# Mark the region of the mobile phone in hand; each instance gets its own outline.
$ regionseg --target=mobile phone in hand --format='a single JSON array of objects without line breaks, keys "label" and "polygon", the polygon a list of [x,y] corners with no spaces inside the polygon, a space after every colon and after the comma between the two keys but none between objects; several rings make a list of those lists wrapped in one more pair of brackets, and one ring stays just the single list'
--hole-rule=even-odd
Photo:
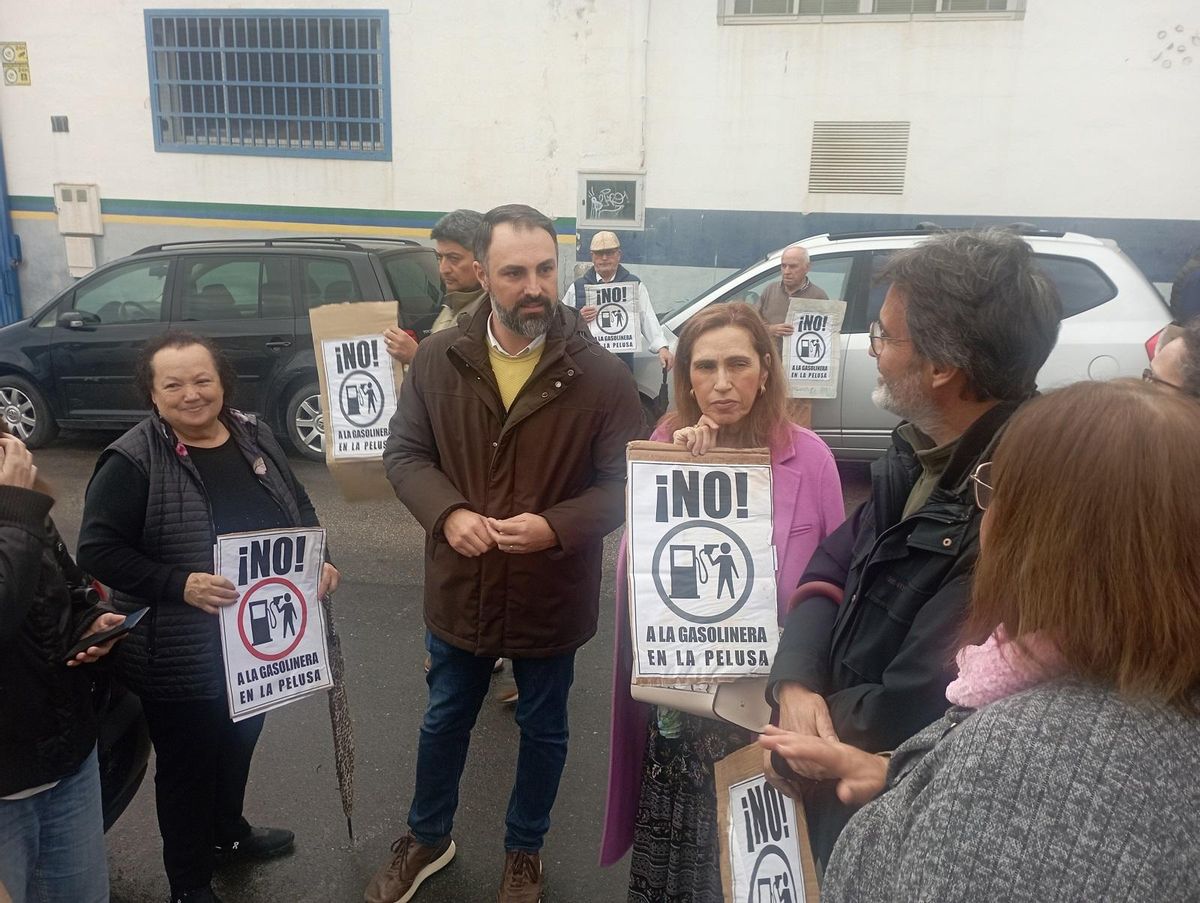
[{"label": "mobile phone in hand", "polygon": [[115,638],[123,636],[132,631],[149,610],[149,607],[142,607],[128,614],[123,622],[115,627],[92,634],[81,638],[67,654],[64,661],[68,662],[73,661],[78,654],[86,652],[88,648],[103,644]]}]

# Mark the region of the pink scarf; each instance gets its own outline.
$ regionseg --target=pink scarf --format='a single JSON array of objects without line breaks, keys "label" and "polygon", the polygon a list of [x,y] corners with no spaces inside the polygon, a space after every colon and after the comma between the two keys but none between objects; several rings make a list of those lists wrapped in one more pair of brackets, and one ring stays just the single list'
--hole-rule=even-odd
[{"label": "pink scarf", "polygon": [[946,688],[946,699],[953,704],[975,709],[1042,683],[1062,670],[1062,660],[1055,647],[1045,636],[1035,633],[1022,637],[1021,647],[1010,641],[1002,624],[982,645],[970,645],[961,649],[956,657],[960,675]]}]

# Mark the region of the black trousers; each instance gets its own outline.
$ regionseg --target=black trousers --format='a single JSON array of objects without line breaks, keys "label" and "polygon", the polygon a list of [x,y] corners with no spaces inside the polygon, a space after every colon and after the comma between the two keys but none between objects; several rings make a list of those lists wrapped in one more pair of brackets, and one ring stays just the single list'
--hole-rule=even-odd
[{"label": "black trousers", "polygon": [[210,700],[171,702],[143,700],[143,707],[156,757],[156,807],[163,844],[163,860],[173,895],[209,886],[213,872],[215,844],[225,844],[244,838],[251,829],[242,812],[251,759],[266,716],[260,715],[235,723],[230,720],[225,698]]}]

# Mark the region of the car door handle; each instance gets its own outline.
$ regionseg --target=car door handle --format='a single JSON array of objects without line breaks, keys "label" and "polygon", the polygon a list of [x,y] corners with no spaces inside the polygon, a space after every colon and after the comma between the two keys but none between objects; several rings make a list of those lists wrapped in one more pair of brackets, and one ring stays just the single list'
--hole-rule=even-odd
[{"label": "car door handle", "polygon": [[270,349],[277,350],[289,347],[292,345],[292,341],[282,340],[273,340],[265,343],[266,347]]}]

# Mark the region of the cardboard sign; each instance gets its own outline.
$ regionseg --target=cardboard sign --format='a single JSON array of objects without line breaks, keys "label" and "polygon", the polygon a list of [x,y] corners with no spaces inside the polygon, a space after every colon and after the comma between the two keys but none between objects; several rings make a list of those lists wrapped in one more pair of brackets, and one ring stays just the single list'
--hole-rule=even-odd
[{"label": "cardboard sign", "polygon": [[392,497],[393,493],[382,466],[382,453],[403,377],[403,367],[387,354],[381,333],[397,323],[397,301],[379,302],[355,302],[318,306],[309,312],[320,382],[326,463],[345,499],[356,500]]},{"label": "cardboard sign", "polygon": [[794,329],[792,335],[783,337],[785,377],[788,381],[790,398],[836,398],[839,384],[841,349],[841,329],[846,307],[845,301],[795,297],[791,299],[787,321]]},{"label": "cardboard sign", "polygon": [[627,491],[630,619],[634,654],[634,683],[679,684],[720,681],[768,674],[779,637],[774,559],[770,457],[766,449],[711,451],[700,460],[685,449],[666,443],[638,442],[629,444]]},{"label": "cardboard sign", "polygon": [[585,306],[597,307],[597,315],[590,325],[592,333],[603,347],[614,353],[633,353],[641,350],[642,338],[640,325],[639,286],[636,282],[585,285]]},{"label": "cardboard sign", "polygon": [[819,892],[802,803],[786,795],[768,782],[763,772],[763,749],[753,743],[715,763],[714,770],[718,811],[718,834],[721,848],[720,863],[724,895],[727,903],[818,903]]},{"label": "cardboard sign", "polygon": [[322,359],[329,384],[329,405],[326,420],[330,440],[328,457],[334,461],[381,458],[388,431],[388,424],[395,411],[397,394],[391,366],[392,358],[385,352],[382,335],[355,335],[344,339],[326,339],[322,341]]},{"label": "cardboard sign", "polygon": [[277,708],[332,685],[323,611],[317,594],[324,556],[325,532],[322,528],[297,530],[249,532],[219,536],[216,549],[216,572],[234,583],[240,600],[220,610],[220,629],[230,714],[233,722]]}]

